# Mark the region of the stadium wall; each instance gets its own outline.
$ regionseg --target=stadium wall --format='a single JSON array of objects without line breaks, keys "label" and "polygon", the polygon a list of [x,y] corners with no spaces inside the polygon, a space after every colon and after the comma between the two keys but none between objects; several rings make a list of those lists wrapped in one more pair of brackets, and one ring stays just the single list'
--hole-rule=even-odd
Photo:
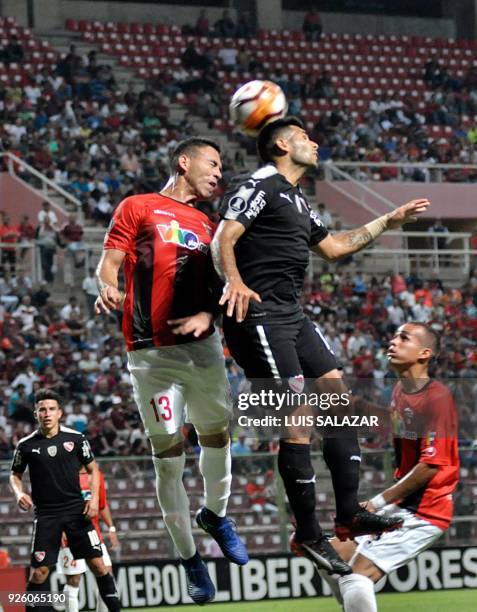
[{"label": "stadium wall", "polygon": [[[360,14],[326,13],[322,12],[321,16],[324,32],[374,34],[390,35],[389,34],[413,36],[446,37],[456,37],[456,24],[452,18],[422,18],[398,16],[388,16],[372,14]],[[300,30],[303,22],[304,13],[299,11],[283,11],[282,16],[284,27],[291,30]]]},{"label": "stadium wall", "polygon": [[[79,19],[96,19],[100,21],[157,22],[180,24],[194,24],[202,7],[177,3],[163,4],[149,3],[76,0],[35,0],[33,4],[35,27],[43,29],[63,27],[66,18]],[[325,31],[341,33],[399,34],[429,36],[456,37],[456,24],[453,16],[441,19],[375,15],[332,13],[323,12],[321,15]],[[267,28],[301,30],[304,15],[303,11],[281,11],[281,0],[256,0],[256,11],[260,27]],[[14,16],[21,25],[28,25],[27,3],[16,0],[2,0],[1,5],[1,14]],[[223,8],[209,7],[204,3],[210,22],[214,23],[220,16]],[[236,10],[230,7],[229,11],[232,17],[236,17]]]},{"label": "stadium wall", "polygon": [[[422,217],[426,219],[433,219],[437,217],[444,219],[476,219],[476,192],[474,184],[406,182],[386,182],[370,181],[365,184],[379,194],[398,205],[417,198],[428,198],[431,202],[431,207]],[[329,209],[339,214],[348,223],[353,225],[367,223],[375,216],[339,191],[345,191],[371,207],[379,214],[390,212],[388,208],[371,195],[361,189],[357,184],[345,181],[316,181],[316,192],[318,201],[323,201]]]},{"label": "stadium wall", "polygon": [[[12,223],[16,224],[20,223],[22,215],[29,215],[31,221],[35,223],[42,202],[44,198],[32,188],[23,184],[22,182],[6,173],[0,173],[0,209],[8,213]],[[67,215],[58,208],[54,209],[61,222],[67,221]]]},{"label": "stadium wall", "polygon": [[[229,563],[224,559],[206,560],[210,576],[217,586],[215,602],[249,602],[270,599],[284,599],[330,595],[329,588],[316,572],[313,563],[304,557],[298,558],[288,554],[251,557],[249,564],[241,567]],[[470,588],[477,588],[477,547],[453,547],[426,550],[406,566],[384,578],[377,585],[377,591],[403,593],[416,590],[421,591]],[[115,565],[116,580],[123,608],[152,607],[192,603],[187,594],[185,574],[182,566],[176,561],[165,560],[154,562],[140,562]],[[94,609],[96,588],[94,577],[88,572],[86,581],[82,581],[80,589],[79,609]],[[53,592],[59,592],[64,578],[54,571],[51,576],[50,587]]]}]

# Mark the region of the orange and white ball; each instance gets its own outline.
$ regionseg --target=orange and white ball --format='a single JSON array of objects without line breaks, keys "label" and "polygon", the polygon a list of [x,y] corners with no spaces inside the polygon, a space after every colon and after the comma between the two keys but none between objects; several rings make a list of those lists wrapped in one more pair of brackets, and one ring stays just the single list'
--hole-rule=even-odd
[{"label": "orange and white ball", "polygon": [[234,93],[229,106],[231,119],[238,129],[247,134],[255,137],[265,125],[270,122],[276,120],[285,116],[288,108],[287,100],[283,91],[277,84],[270,81],[255,80],[247,83],[242,86]]}]

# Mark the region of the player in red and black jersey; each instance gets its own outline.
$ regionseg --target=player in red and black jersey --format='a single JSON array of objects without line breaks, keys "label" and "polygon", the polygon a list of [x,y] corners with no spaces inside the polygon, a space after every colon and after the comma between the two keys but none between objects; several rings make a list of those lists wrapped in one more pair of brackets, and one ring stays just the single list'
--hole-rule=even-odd
[{"label": "player in red and black jersey", "polygon": [[327,581],[346,612],[376,612],[377,607],[373,585],[384,576],[406,564],[431,545],[448,529],[452,517],[453,507],[452,495],[459,480],[458,425],[456,408],[452,395],[445,385],[429,377],[428,368],[429,362],[439,351],[439,337],[430,327],[421,323],[406,323],[397,330],[388,350],[389,363],[399,376],[400,380],[395,387],[391,404],[397,467],[395,474],[397,482],[366,503],[367,509],[385,516],[391,514],[399,516],[403,519],[403,528],[382,535],[379,539],[367,535],[345,543],[332,539],[333,545],[343,559],[349,560],[354,573],[340,578],[322,575]]},{"label": "player in red and black jersey", "polygon": [[[189,594],[196,603],[202,604],[214,598],[215,590],[193,541],[190,522],[189,503],[182,479],[185,461],[182,427],[185,421],[192,423],[197,430],[201,451],[199,464],[204,480],[205,507],[198,512],[196,519],[199,525],[217,540],[225,556],[233,562],[244,565],[248,560],[247,552],[226,515],[231,483],[230,441],[228,432],[231,413],[222,344],[212,325],[219,298],[213,287],[216,279],[209,252],[214,229],[207,216],[194,207],[196,200],[210,198],[221,176],[220,150],[214,142],[200,138],[190,138],[178,144],[171,157],[171,178],[162,192],[130,197],[121,202],[116,210],[104,241],[104,251],[96,273],[100,294],[96,303],[97,313],[119,308],[124,299],[123,328],[135,398],[152,446],[158,498],[166,526],[179,553],[187,575]],[[124,264],[125,297],[118,291],[118,272]]]}]

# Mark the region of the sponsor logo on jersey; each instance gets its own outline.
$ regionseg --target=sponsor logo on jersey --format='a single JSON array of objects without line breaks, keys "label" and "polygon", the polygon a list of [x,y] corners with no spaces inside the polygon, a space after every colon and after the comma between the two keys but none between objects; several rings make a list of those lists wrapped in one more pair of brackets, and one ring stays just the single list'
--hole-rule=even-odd
[{"label": "sponsor logo on jersey", "polygon": [[407,426],[411,424],[413,420],[414,414],[413,410],[409,407],[407,407],[403,409],[404,415],[404,420]]},{"label": "sponsor logo on jersey", "polygon": [[191,230],[185,228],[181,228],[177,221],[173,220],[170,225],[158,224],[156,226],[162,241],[166,243],[172,243],[186,248],[190,250],[207,250],[207,247],[201,243],[196,233]]},{"label": "sponsor logo on jersey", "polygon": [[324,225],[315,212],[311,210],[309,210],[309,213],[310,217],[317,226],[324,227]]},{"label": "sponsor logo on jersey", "polygon": [[22,461],[21,452],[18,450],[17,450],[14,457],[14,460],[13,464],[15,467],[21,465]]},{"label": "sponsor logo on jersey", "polygon": [[47,449],[48,454],[52,457],[55,457],[57,453],[57,447],[55,446],[49,446]]},{"label": "sponsor logo on jersey", "polygon": [[45,559],[46,553],[45,551],[35,551],[34,554],[34,558],[37,560],[35,561],[41,562]]},{"label": "sponsor logo on jersey", "polygon": [[423,450],[423,455],[425,455],[427,457],[433,457],[436,455],[437,451],[435,447],[431,446]]},{"label": "sponsor logo on jersey", "polygon": [[303,390],[305,385],[305,381],[304,376],[302,374],[291,377],[288,378],[288,384],[292,391],[296,393],[302,393]]},{"label": "sponsor logo on jersey", "polygon": [[33,448],[32,451],[32,453],[35,453],[40,454],[40,448]]},{"label": "sponsor logo on jersey", "polygon": [[357,455],[353,455],[351,456],[350,457],[350,461],[356,461],[361,462],[361,457]]},{"label": "sponsor logo on jersey", "polygon": [[175,213],[158,209],[154,209],[153,213],[156,214],[160,214],[172,217],[176,217]]},{"label": "sponsor logo on jersey", "polygon": [[256,217],[264,207],[267,201],[264,199],[265,191],[261,190],[257,194],[254,199],[250,202],[249,209],[245,212],[245,216],[249,219]]},{"label": "sponsor logo on jersey", "polygon": [[63,443],[63,446],[67,452],[71,452],[73,450],[74,446],[74,442],[70,441]]}]

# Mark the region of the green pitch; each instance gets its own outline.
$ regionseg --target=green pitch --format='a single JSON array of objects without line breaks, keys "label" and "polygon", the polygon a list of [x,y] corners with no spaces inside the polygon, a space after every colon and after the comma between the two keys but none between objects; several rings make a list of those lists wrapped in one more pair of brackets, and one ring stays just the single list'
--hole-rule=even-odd
[{"label": "green pitch", "polygon": [[[377,594],[379,612],[449,612],[449,610],[458,610],[458,612],[477,612],[477,589],[467,589],[465,590],[452,590],[428,592],[414,592],[403,594],[394,593],[388,594]],[[341,609],[333,598],[305,598],[294,600],[282,600],[221,604],[210,604],[200,609],[205,611],[216,612],[340,612]],[[175,606],[171,607],[160,607],[161,610],[173,612],[188,612],[195,609],[199,609],[197,606]],[[152,608],[131,609],[130,612],[152,612]]]}]

